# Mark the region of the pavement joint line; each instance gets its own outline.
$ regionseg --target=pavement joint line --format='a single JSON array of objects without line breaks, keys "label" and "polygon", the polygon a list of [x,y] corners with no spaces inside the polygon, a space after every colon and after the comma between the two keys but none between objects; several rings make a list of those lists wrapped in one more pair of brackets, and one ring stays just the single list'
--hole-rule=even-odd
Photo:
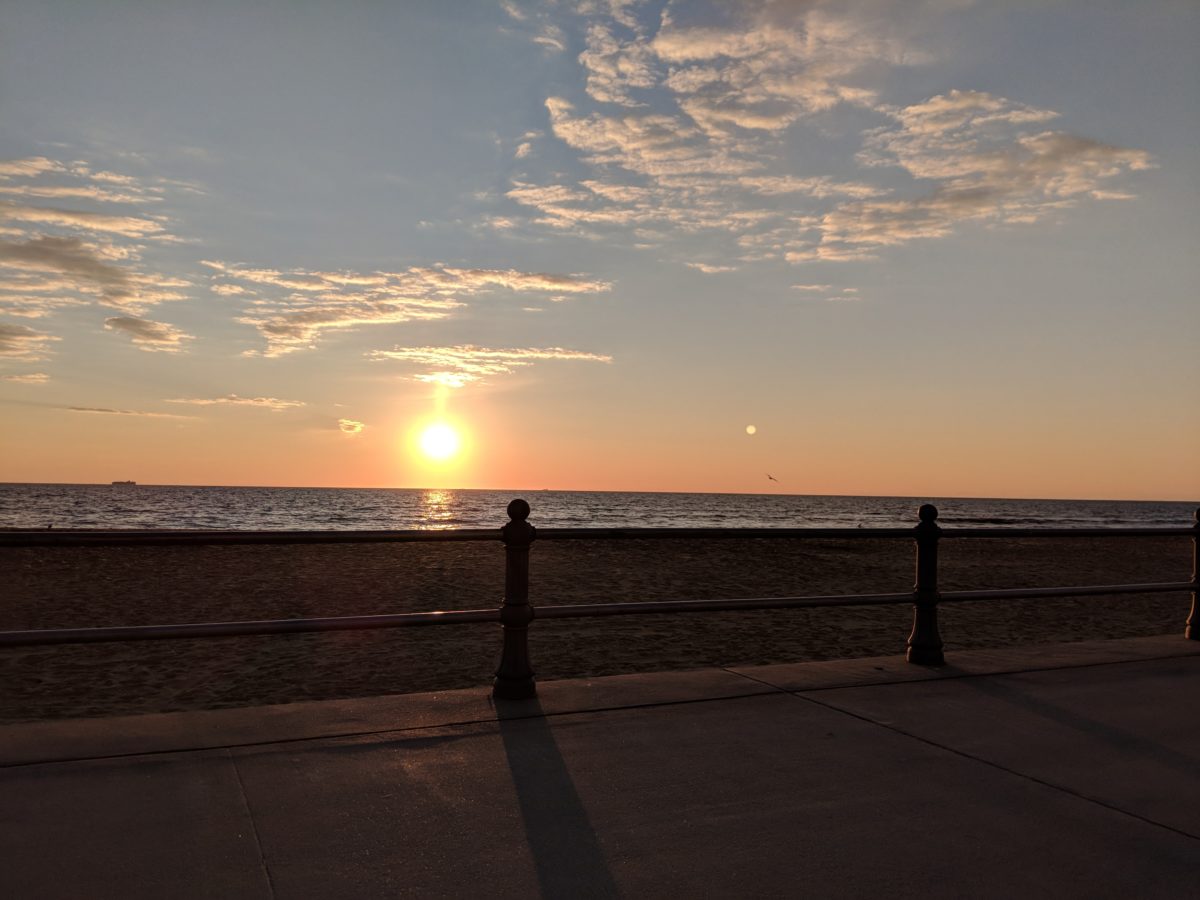
[{"label": "pavement joint line", "polygon": [[481,718],[450,722],[392,728],[235,743],[154,750],[10,763],[0,763],[0,771],[34,767],[110,761],[135,758],[149,758],[183,754],[238,750],[296,744],[380,736],[479,725],[497,725],[501,722],[540,718],[552,718],[593,713],[614,712],[631,709],[643,709],[703,703],[709,703],[769,696],[785,696],[790,692],[764,683],[772,690],[767,692],[759,691],[715,697],[705,697],[576,709],[507,716],[503,718]]},{"label": "pavement joint line", "polygon": [[754,677],[738,670],[722,667],[722,671],[728,672],[728,673],[748,680],[755,683],[770,687],[777,691],[785,693],[792,693],[792,692],[778,686]]},{"label": "pavement joint line", "polygon": [[1200,843],[1200,835],[1158,821],[1100,799],[1027,773],[1021,772],[1004,765],[888,724],[807,695],[802,691],[788,692],[795,698],[876,726],[899,735],[978,763],[1008,774],[1131,818],[1141,822],[1173,833]]},{"label": "pavement joint line", "polygon": [[249,821],[251,833],[254,840],[255,848],[260,860],[260,865],[267,884],[269,898],[275,898],[276,894],[272,875],[265,854],[259,833],[256,819],[250,805],[245,789],[244,780],[235,756],[227,748],[225,755],[232,765],[239,789],[239,793]]}]

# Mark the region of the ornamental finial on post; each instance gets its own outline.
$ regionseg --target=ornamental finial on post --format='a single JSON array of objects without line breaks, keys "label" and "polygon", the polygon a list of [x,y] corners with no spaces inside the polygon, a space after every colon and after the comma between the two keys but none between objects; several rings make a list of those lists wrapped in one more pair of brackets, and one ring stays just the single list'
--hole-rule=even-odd
[{"label": "ornamental finial on post", "polygon": [[520,498],[514,498],[508,505],[506,510],[510,520],[501,530],[502,538],[506,544],[514,541],[519,542],[523,540],[531,544],[536,532],[536,528],[527,522],[531,509],[527,501]]}]

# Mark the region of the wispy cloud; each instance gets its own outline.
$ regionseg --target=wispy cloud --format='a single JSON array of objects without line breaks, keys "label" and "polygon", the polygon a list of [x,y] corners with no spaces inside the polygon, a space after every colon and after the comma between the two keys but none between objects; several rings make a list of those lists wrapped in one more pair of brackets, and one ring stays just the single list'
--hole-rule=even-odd
[{"label": "wispy cloud", "polygon": [[345,418],[338,419],[338,427],[343,434],[352,435],[360,434],[366,427],[364,423],[359,421]]},{"label": "wispy cloud", "polygon": [[112,408],[76,406],[67,406],[62,408],[71,412],[87,414],[124,416],[150,418],[177,419],[189,419],[194,417],[182,415],[147,411]]},{"label": "wispy cloud", "polygon": [[111,234],[131,238],[142,238],[163,233],[166,229],[159,221],[133,216],[119,216],[93,211],[27,206],[0,200],[0,220],[21,221],[41,225],[54,225],[91,233]]},{"label": "wispy cloud", "polygon": [[879,196],[891,193],[890,189],[862,182],[839,182],[827,176],[803,177],[784,175],[771,175],[769,176],[743,176],[738,179],[739,184],[759,194],[769,196],[792,194],[801,194],[820,199],[835,197],[865,198]]},{"label": "wispy cloud", "polygon": [[149,199],[160,200],[158,197],[148,198],[137,194],[118,192],[96,185],[53,185],[7,184],[0,183],[0,194],[43,199],[80,199],[111,203],[134,203],[145,202]]},{"label": "wispy cloud", "polygon": [[840,293],[825,297],[825,302],[849,302],[860,301],[863,299],[856,288],[843,288]]},{"label": "wispy cloud", "polygon": [[372,358],[394,360],[415,364],[427,370],[413,376],[416,380],[458,388],[491,376],[507,374],[540,361],[587,361],[609,363],[613,357],[555,347],[549,348],[528,348],[492,349],[470,345],[451,346],[399,347],[392,350],[374,351],[368,355]]},{"label": "wispy cloud", "polygon": [[38,361],[46,358],[46,352],[50,343],[61,339],[57,336],[36,330],[23,325],[0,323],[0,357],[24,361]]},{"label": "wispy cloud", "polygon": [[865,21],[804,4],[759,9],[747,18],[721,26],[688,26],[667,14],[651,45],[658,56],[673,66],[668,85],[681,96],[680,104],[703,129],[718,136],[736,129],[780,132],[801,118],[846,103],[871,106],[876,93],[855,80],[863,68],[884,63],[894,66],[914,63],[920,59],[894,39],[875,33]]},{"label": "wispy cloud", "polygon": [[183,343],[194,337],[171,325],[140,318],[124,316],[106,318],[105,323],[106,328],[129,336],[135,346],[144,351],[177,352],[183,349]]},{"label": "wispy cloud", "polygon": [[49,317],[57,311],[66,307],[87,305],[89,301],[57,292],[73,290],[72,284],[61,288],[57,282],[48,279],[43,281],[35,277],[25,279],[18,276],[3,283],[5,287],[0,287],[0,314],[21,318],[39,319]]},{"label": "wispy cloud", "polygon": [[287,409],[301,407],[306,405],[304,401],[288,400],[270,397],[243,397],[232,393],[224,396],[212,398],[187,398],[166,400],[165,402],[203,406],[241,406],[265,409],[275,412]]},{"label": "wispy cloud", "polygon": [[738,270],[736,266],[710,264],[701,262],[689,262],[685,264],[705,274],[716,274],[733,272]]},{"label": "wispy cloud", "polygon": [[500,7],[510,18],[510,25],[515,30],[524,32],[530,41],[546,50],[558,53],[565,52],[567,45],[567,39],[561,27],[551,21],[549,11],[539,8],[535,5],[514,0],[502,0]]},{"label": "wispy cloud", "polygon": [[18,374],[0,375],[0,381],[5,381],[22,384],[34,384],[38,385],[47,383],[50,379],[49,374],[37,372],[38,373],[26,373]]},{"label": "wispy cloud", "polygon": [[932,184],[932,189],[918,197],[845,203],[825,215],[819,224],[820,239],[807,248],[798,247],[792,260],[851,258],[916,239],[946,236],[963,222],[978,221],[1005,224],[1031,224],[1084,199],[1108,199],[1102,186],[1111,179],[1154,166],[1148,152],[1121,148],[1062,132],[1021,130],[1027,125],[1040,125],[1056,115],[981,92],[954,91],[919,104],[889,111],[896,124],[876,130],[868,136],[859,158],[868,167],[901,167],[919,181]]},{"label": "wispy cloud", "polygon": [[657,60],[651,48],[641,40],[621,41],[605,23],[593,22],[587,29],[585,51],[577,58],[587,71],[586,91],[594,99],[601,102],[632,106],[644,105],[631,98],[632,89],[651,88],[658,83],[660,76],[657,70]]},{"label": "wispy cloud", "polygon": [[859,301],[863,299],[857,288],[849,287],[839,289],[834,286],[814,284],[815,285],[793,285],[792,289],[804,292],[806,296],[801,299],[807,302],[844,302]]},{"label": "wispy cloud", "polygon": [[[99,294],[114,305],[123,303],[134,296],[135,289],[130,272],[111,261],[111,257],[100,248],[73,237],[39,236],[20,242],[0,242],[0,266],[26,273],[57,276],[54,283],[68,289],[89,295]],[[29,282],[35,279],[27,278],[23,290],[29,290]]]},{"label": "wispy cloud", "polygon": [[524,21],[528,18],[528,14],[513,0],[501,0],[500,5],[504,12],[517,21]]},{"label": "wispy cloud", "polygon": [[62,163],[43,157],[30,157],[25,159],[11,160],[0,160],[0,180],[7,180],[15,178],[31,178],[45,173],[65,171],[66,167]]},{"label": "wispy cloud", "polygon": [[566,49],[566,38],[561,28],[554,25],[549,24],[543,26],[532,38],[533,42],[549,50],[563,53]]},{"label": "wispy cloud", "polygon": [[612,285],[583,276],[521,272],[516,270],[463,268],[447,266],[415,267],[399,272],[354,273],[256,268],[207,260],[203,263],[217,272],[215,290],[230,285],[243,288],[251,303],[238,321],[255,326],[268,344],[262,355],[273,357],[314,346],[324,331],[445,318],[464,306],[468,299],[493,290],[578,295],[608,291]]}]

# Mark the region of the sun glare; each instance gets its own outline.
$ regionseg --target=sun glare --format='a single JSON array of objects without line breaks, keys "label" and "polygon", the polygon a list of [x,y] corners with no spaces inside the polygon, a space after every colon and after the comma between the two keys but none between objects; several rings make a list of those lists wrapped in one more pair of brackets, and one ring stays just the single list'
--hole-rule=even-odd
[{"label": "sun glare", "polygon": [[460,445],[460,439],[458,433],[449,425],[443,422],[437,422],[426,427],[420,434],[419,443],[421,450],[428,458],[438,461],[448,460],[458,452]]}]

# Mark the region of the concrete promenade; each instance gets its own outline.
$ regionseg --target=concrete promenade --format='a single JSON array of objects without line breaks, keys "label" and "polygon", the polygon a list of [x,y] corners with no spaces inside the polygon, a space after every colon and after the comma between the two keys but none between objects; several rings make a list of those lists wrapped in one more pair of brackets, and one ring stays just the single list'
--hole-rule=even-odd
[{"label": "concrete promenade", "polygon": [[0,896],[8,898],[742,897],[1191,897],[1200,876],[1200,643],[1173,636],[948,654],[950,665],[937,671],[910,666],[897,657],[541,683],[539,700],[492,705],[485,689],[231,710],[0,726]]}]

